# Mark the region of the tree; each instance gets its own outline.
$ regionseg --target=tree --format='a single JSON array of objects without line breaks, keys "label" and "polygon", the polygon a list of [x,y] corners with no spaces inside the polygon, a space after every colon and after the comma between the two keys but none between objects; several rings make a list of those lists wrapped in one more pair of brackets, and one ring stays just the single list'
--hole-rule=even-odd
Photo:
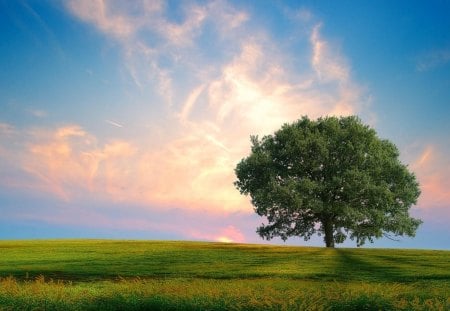
[{"label": "tree", "polygon": [[260,236],[269,240],[277,236],[284,240],[291,236],[298,236],[308,240],[313,234],[324,235],[324,241],[327,247],[334,247],[335,243],[341,243],[348,237],[352,240],[356,239],[357,246],[363,245],[367,240],[373,242],[374,238],[398,236],[414,236],[416,230],[422,221],[409,216],[409,208],[417,202],[420,192],[419,185],[415,177],[399,159],[399,152],[395,145],[387,140],[379,139],[375,131],[354,116],[340,118],[334,117],[319,118],[316,122],[305,117],[291,124],[286,124],[272,135],[264,136],[260,141],[257,136],[251,136],[251,154],[239,162],[235,169],[237,180],[234,184],[242,194],[250,196],[256,212],[260,216],[266,216],[268,224],[263,224],[256,230]]}]

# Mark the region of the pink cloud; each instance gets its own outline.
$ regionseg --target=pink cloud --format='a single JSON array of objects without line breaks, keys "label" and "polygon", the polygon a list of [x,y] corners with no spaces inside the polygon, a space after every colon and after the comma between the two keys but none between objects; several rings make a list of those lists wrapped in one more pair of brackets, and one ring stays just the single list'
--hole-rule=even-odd
[{"label": "pink cloud", "polygon": [[95,0],[91,1],[71,1],[67,3],[72,12],[84,21],[92,23],[97,26],[101,30],[111,34],[119,38],[126,37],[134,32],[133,26],[131,22],[122,16],[116,15],[108,9],[107,2],[100,0]]},{"label": "pink cloud", "polygon": [[101,147],[98,146],[97,138],[76,125],[71,125],[52,130],[35,129],[24,139],[29,141],[26,145],[25,150],[20,150],[23,154],[20,165],[23,170],[35,178],[36,182],[34,188],[51,193],[66,201],[72,200],[78,194],[97,191],[100,184],[108,192],[112,192],[117,186],[118,181],[127,173],[120,164],[125,163],[124,158],[129,159],[135,152],[131,145],[122,141],[112,141]]},{"label": "pink cloud", "polygon": [[418,203],[419,207],[423,208],[450,207],[450,161],[443,153],[438,146],[432,145],[428,145],[422,152],[411,166],[416,173],[421,187],[422,193]]},{"label": "pink cloud", "polygon": [[207,207],[220,211],[231,210],[248,210],[249,204],[233,187],[234,174],[232,169],[234,164],[230,159],[227,151],[210,133],[187,133],[181,137],[153,149],[149,149],[139,143],[116,140],[101,144],[94,135],[77,126],[67,126],[52,130],[34,130],[26,140],[31,140],[21,152],[24,157],[15,165],[29,174],[28,182],[34,184],[31,188],[53,194],[65,201],[71,201],[94,195],[99,198],[116,202],[127,202],[135,204],[167,205],[176,205],[186,209],[199,209]]}]

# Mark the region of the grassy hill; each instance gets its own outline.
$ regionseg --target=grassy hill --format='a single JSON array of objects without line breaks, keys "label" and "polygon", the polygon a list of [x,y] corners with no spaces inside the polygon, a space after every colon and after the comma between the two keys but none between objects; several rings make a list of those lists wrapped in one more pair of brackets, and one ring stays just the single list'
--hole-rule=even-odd
[{"label": "grassy hill", "polygon": [[0,310],[33,310],[38,309],[75,310],[98,309],[121,310],[196,310],[200,309],[217,310],[300,310],[450,310],[450,251],[382,249],[340,249],[190,242],[149,241],[73,240],[43,241],[0,241]]}]

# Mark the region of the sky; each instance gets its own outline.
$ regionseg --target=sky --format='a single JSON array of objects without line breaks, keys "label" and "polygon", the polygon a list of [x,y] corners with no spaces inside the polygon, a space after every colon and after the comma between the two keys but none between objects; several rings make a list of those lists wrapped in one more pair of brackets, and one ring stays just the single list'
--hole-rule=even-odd
[{"label": "sky", "polygon": [[[254,231],[265,220],[255,214],[249,198],[240,194],[233,185],[235,165],[250,152],[250,135],[270,135],[283,124],[306,116],[311,117],[356,115],[399,148],[401,159],[417,176],[422,192],[417,204],[411,207],[411,215],[424,221],[414,238],[380,239],[366,247],[450,249],[450,124],[450,1],[157,1],[59,0],[52,1],[0,0],[0,239],[69,238],[149,239],[266,243]],[[315,237],[308,241],[292,237],[287,245],[323,246],[323,239]],[[354,247],[356,243],[349,240],[341,246]],[[271,243],[284,243],[276,238]]]}]

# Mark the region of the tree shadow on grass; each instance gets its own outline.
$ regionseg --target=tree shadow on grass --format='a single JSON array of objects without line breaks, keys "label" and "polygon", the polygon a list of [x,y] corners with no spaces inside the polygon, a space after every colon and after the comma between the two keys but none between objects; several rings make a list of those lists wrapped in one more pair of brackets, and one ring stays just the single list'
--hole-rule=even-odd
[{"label": "tree shadow on grass", "polygon": [[401,283],[410,282],[414,282],[424,280],[432,280],[439,281],[450,280],[450,274],[444,271],[432,270],[424,271],[423,266],[420,261],[412,262],[410,260],[394,255],[391,256],[385,255],[381,257],[369,252],[359,252],[359,250],[340,249],[336,249],[337,259],[336,273],[341,280],[357,280],[366,281],[389,282],[397,282]]},{"label": "tree shadow on grass", "polygon": [[381,265],[373,263],[370,257],[364,254],[359,253],[359,254],[352,250],[336,249],[337,257],[337,273],[340,277],[340,279],[351,280],[378,281],[396,282],[403,281],[401,272],[395,269],[391,266]]}]

